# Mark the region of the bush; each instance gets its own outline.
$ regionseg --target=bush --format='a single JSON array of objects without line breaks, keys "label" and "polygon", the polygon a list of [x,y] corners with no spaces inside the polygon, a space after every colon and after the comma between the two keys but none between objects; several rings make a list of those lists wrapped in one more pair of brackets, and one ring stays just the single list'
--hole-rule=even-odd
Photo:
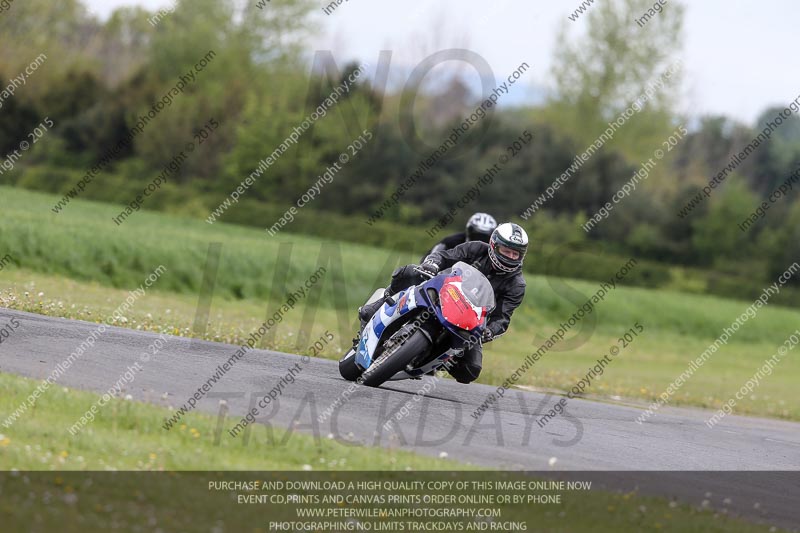
[{"label": "bush", "polygon": [[545,246],[537,259],[536,252],[526,262],[526,271],[535,274],[607,282],[619,272],[624,266],[628,265],[628,271],[618,283],[631,286],[660,287],[667,285],[671,280],[671,274],[668,266],[648,261],[608,253],[595,248],[583,246],[578,248]]}]

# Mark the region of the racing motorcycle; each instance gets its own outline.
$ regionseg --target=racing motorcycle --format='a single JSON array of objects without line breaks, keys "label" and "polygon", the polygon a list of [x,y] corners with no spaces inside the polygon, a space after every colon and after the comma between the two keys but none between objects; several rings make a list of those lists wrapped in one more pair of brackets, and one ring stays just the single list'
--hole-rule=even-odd
[{"label": "racing motorcycle", "polygon": [[[490,312],[495,308],[495,296],[490,281],[478,270],[465,262],[458,262],[452,267],[432,276],[423,270],[415,270],[428,280],[400,292],[376,311],[361,331],[357,344],[338,362],[342,378],[376,388],[389,380],[419,379],[424,375],[434,373],[480,339]],[[383,294],[383,289],[378,289],[366,303],[376,302]]]}]

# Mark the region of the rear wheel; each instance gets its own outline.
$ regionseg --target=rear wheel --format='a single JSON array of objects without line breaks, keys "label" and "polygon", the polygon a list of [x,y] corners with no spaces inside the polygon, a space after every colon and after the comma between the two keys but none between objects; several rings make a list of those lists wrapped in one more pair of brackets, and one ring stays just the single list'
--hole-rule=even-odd
[{"label": "rear wheel", "polygon": [[363,370],[355,363],[356,356],[355,358],[356,353],[354,349],[351,349],[339,362],[339,367],[340,375],[345,379],[349,381],[356,381],[362,374]]},{"label": "rear wheel", "polygon": [[421,330],[417,329],[406,340],[388,347],[361,376],[362,383],[367,386],[378,387],[401,371],[419,355],[429,349],[430,341]]}]

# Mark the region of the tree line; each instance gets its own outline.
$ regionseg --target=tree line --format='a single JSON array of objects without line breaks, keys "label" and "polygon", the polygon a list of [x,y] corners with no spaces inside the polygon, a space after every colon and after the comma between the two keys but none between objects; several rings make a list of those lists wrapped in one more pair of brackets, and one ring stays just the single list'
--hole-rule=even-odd
[{"label": "tree line", "polygon": [[[486,97],[458,72],[433,75],[417,83],[390,83],[386,57],[339,64],[331,53],[310,54],[308,43],[315,30],[312,1],[284,0],[260,9],[232,0],[180,0],[153,25],[153,13],[141,8],[119,8],[104,22],[92,17],[80,0],[28,0],[0,18],[0,88],[5,87],[42,53],[48,58],[3,105],[0,126],[0,155],[11,153],[46,116],[56,124],[11,170],[0,175],[0,183],[64,194],[116,146],[123,146],[84,193],[86,198],[125,204],[146,186],[212,118],[219,126],[214,135],[205,140],[149,202],[148,207],[206,219],[294,130],[364,63],[377,62],[246,190],[246,198],[221,216],[221,220],[265,228],[297,200],[366,128],[374,138],[338,172],[333,182],[297,216],[317,221],[332,213],[342,238],[372,242],[365,234],[377,231],[385,240],[414,228],[423,248],[429,245],[424,229],[435,225],[503,155],[513,156],[448,227],[457,232],[471,211],[488,211],[499,219],[520,221],[542,245],[601,248],[619,256],[634,256],[657,263],[709,270],[728,280],[734,293],[739,280],[766,281],[800,256],[800,204],[790,189],[775,203],[767,199],[800,168],[800,120],[793,112],[708,195],[703,190],[786,106],[770,107],[751,125],[726,116],[687,116],[680,111],[681,75],[662,84],[631,118],[564,183],[542,209],[525,221],[520,215],[608,128],[608,123],[626,109],[681,56],[684,8],[676,1],[644,29],[630,23],[648,0],[618,0],[601,3],[585,15],[586,33],[575,37],[565,25],[560,35],[547,97],[539,104],[495,108],[417,179],[374,227],[365,223],[421,166],[434,148],[443,144]],[[580,229],[682,124],[689,132],[669,149],[650,177],[589,234]],[[211,49],[215,60],[167,104],[142,134],[128,142],[132,128]],[[301,231],[327,235],[311,223],[292,226]],[[532,133],[534,142],[514,148],[524,131]]]}]

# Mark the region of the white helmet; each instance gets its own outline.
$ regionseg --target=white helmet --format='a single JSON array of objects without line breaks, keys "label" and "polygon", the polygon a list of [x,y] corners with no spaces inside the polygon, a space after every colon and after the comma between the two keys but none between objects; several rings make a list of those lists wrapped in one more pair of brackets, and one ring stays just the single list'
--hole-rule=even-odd
[{"label": "white helmet", "polygon": [[475,213],[469,220],[466,225],[466,241],[482,241],[488,243],[492,233],[497,226],[497,222],[491,215],[484,213]]},{"label": "white helmet", "polygon": [[505,272],[514,272],[520,269],[523,263],[529,245],[528,236],[522,227],[514,223],[505,223],[498,226],[494,231],[491,236],[489,244],[489,257],[492,264],[495,269]]}]

